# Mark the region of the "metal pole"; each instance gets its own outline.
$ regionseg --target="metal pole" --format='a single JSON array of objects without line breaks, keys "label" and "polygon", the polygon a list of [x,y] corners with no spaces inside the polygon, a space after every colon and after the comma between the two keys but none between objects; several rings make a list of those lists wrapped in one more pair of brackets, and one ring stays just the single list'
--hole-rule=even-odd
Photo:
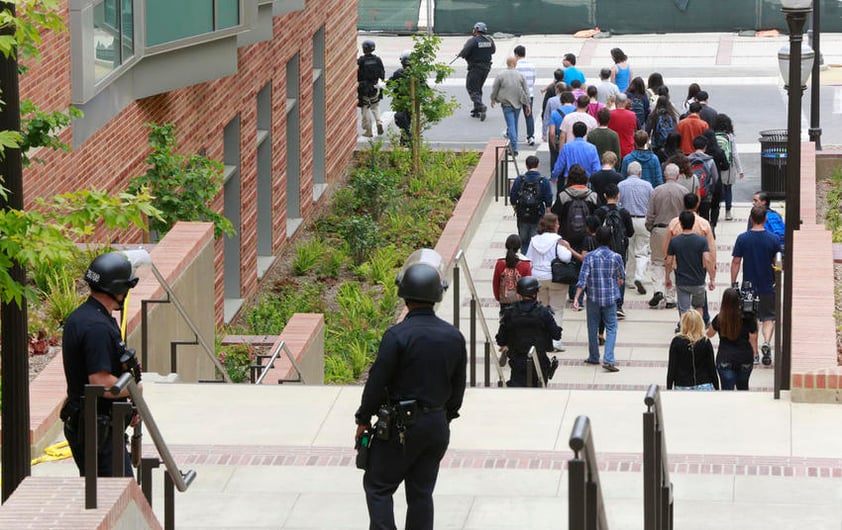
[{"label": "metal pole", "polygon": [[460,327],[460,269],[458,265],[455,265],[453,269],[453,324],[458,330]]},{"label": "metal pole", "polygon": [[821,151],[821,137],[822,131],[820,125],[820,74],[822,59],[820,48],[820,20],[821,0],[814,0],[814,9],[812,15],[812,39],[811,46],[814,52],[814,59],[812,67],[811,80],[811,110],[809,134],[810,141],[814,142],[816,151]]},{"label": "metal pole", "polygon": [[476,387],[476,373],[477,369],[476,364],[477,360],[476,351],[476,333],[477,303],[473,296],[470,301],[469,335],[470,339],[469,355],[470,359],[470,387]]},{"label": "metal pole", "polygon": [[121,477],[125,476],[125,454],[126,448],[123,434],[126,426],[126,417],[132,414],[132,404],[125,402],[112,403],[112,451],[113,477]]},{"label": "metal pole", "polygon": [[174,486],[173,479],[167,469],[164,472],[165,479],[164,484],[164,526],[165,530],[174,530],[175,526],[174,521]]},{"label": "metal pole", "polygon": [[430,37],[433,33],[433,0],[426,0],[427,8],[427,23],[426,34]]},{"label": "metal pole", "polygon": [[[783,377],[782,368],[781,337],[782,319],[776,319],[775,326],[774,349],[775,349],[774,362],[774,399],[780,399],[780,392],[783,386]],[[775,315],[782,315],[782,291],[781,286],[782,274],[779,266],[781,262],[777,261],[774,274],[775,284],[775,289],[774,293],[775,299]]]},{"label": "metal pole", "polygon": [[97,509],[97,488],[98,454],[97,439],[98,441],[97,404],[98,398],[104,394],[104,387],[97,385],[85,385],[83,410],[85,443],[84,452],[85,494],[85,509]]},{"label": "metal pole", "polygon": [[[30,455],[29,352],[28,347],[27,305],[25,298],[21,298],[20,305],[13,301],[0,303],[0,362],[3,371],[0,376],[3,392],[1,429],[2,433],[2,448],[0,452],[0,461],[2,484],[2,502],[6,501],[24,479],[31,474]],[[20,131],[20,114],[18,74],[18,65],[14,52],[8,58],[0,53],[0,92],[4,104],[0,108],[0,131]],[[0,198],[0,210],[23,210],[23,185],[21,151],[17,148],[7,147],[0,161],[0,176],[8,193]],[[14,256],[7,256],[13,259],[7,271],[12,280],[20,285],[26,284],[26,272]],[[11,2],[0,2],[0,9],[15,17],[15,4]],[[13,24],[5,24],[0,33],[4,37],[13,38],[15,29]]]},{"label": "metal pole", "polygon": [[484,344],[484,387],[490,387],[491,367],[491,344],[486,340]]},{"label": "metal pole", "polygon": [[651,409],[643,413],[643,466],[644,496],[644,530],[656,530],[657,526],[657,484],[655,480],[656,468],[658,464],[655,453],[655,414]]},{"label": "metal pole", "polygon": [[581,460],[577,458],[568,461],[568,473],[569,477],[568,484],[568,529],[585,529],[587,524],[586,505],[586,464],[584,460]]},{"label": "metal pole", "polygon": [[[783,332],[784,366],[788,366],[792,355],[792,329],[793,251],[794,231],[800,228],[800,189],[801,97],[803,89],[800,83],[800,68],[804,25],[810,9],[789,9],[785,8],[781,10],[785,14],[789,30],[790,54],[788,93],[787,157],[786,192],[786,199],[784,297]],[[788,376],[784,371],[783,377]]]},{"label": "metal pole", "polygon": [[150,506],[152,506],[152,468],[158,468],[161,462],[158,458],[143,458],[141,461],[140,471],[141,489]]}]

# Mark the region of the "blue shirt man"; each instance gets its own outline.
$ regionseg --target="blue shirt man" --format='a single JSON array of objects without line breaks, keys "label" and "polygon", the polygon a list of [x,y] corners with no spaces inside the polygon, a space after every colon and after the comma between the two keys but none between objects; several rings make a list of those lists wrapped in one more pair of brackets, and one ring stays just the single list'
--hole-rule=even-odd
[{"label": "blue shirt man", "polygon": [[621,256],[610,249],[611,229],[606,226],[600,226],[596,233],[596,238],[599,248],[585,255],[576,288],[573,305],[574,310],[578,310],[580,297],[583,291],[587,289],[587,298],[586,302],[589,356],[585,363],[599,365],[598,327],[601,320],[605,322],[606,338],[603,368],[610,373],[620,371],[615,365],[614,353],[617,331],[617,300],[620,295],[619,287],[625,280],[624,265]]},{"label": "blue shirt man", "polygon": [[579,80],[582,86],[586,86],[586,80],[583,72],[576,67],[576,56],[571,53],[566,53],[563,59],[564,73],[564,81],[570,86],[574,80]]},{"label": "blue shirt man", "polygon": [[571,142],[565,144],[561,149],[552,171],[552,176],[555,180],[561,177],[566,177],[569,170],[573,165],[578,164],[584,168],[588,176],[600,170],[601,166],[598,153],[596,147],[585,140],[588,129],[586,124],[582,122],[578,122],[573,125],[573,132],[575,139]]}]

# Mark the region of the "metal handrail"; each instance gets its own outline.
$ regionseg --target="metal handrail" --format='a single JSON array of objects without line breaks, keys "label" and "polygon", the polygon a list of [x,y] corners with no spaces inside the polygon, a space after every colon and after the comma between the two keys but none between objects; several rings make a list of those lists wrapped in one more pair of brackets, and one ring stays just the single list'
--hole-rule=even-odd
[{"label": "metal handrail", "polygon": [[670,480],[668,459],[664,429],[664,423],[658,384],[652,384],[647,391],[644,400],[648,410],[643,414],[644,504],[644,530],[671,530],[673,526],[673,486]]},{"label": "metal handrail", "polygon": [[586,530],[608,530],[608,526],[600,482],[598,468],[589,417],[582,415],[576,418],[569,440],[569,446],[574,452],[574,458],[568,461],[568,503],[569,507],[568,528]]},{"label": "metal handrail", "polygon": [[298,379],[296,380],[279,380],[279,382],[283,381],[292,382],[299,382],[306,385],[303,375],[294,358],[284,341],[280,341],[272,353],[267,363],[263,368],[260,374],[256,379],[255,384],[261,384],[264,379],[273,365],[274,361],[280,356],[281,350],[285,352],[288,359],[297,373]]},{"label": "metal handrail", "polygon": [[546,388],[546,384],[543,375],[543,371],[540,363],[540,359],[535,346],[532,346],[527,353],[527,355],[526,387],[532,387],[532,378],[533,365],[538,377],[539,385],[542,388]]},{"label": "metal handrail", "polygon": [[[213,364],[226,383],[232,383],[231,379],[227,371],[217,357],[212,347],[207,342],[196,325],[190,317],[183,305],[174,292],[171,286],[163,276],[152,261],[149,259],[143,261],[142,264],[148,265],[161,286],[165,291],[167,295],[167,299],[159,300],[147,300],[151,303],[172,303],[175,308],[185,321],[189,328],[194,333],[195,339]],[[142,324],[142,358],[145,362],[146,354],[146,319],[144,318]],[[145,304],[142,304],[142,308],[145,314]]]},{"label": "metal handrail", "polygon": [[[459,314],[457,309],[460,302],[458,298],[459,294],[459,287],[458,276],[459,268],[464,273],[466,281],[472,297],[472,302],[476,303],[479,299],[478,293],[468,266],[463,249],[459,249],[454,259],[455,264],[453,277],[454,283],[454,314],[455,320],[454,324],[458,329],[459,325],[458,316]],[[495,348],[490,348],[490,344],[494,344],[492,336],[487,322],[482,311],[479,311],[472,311],[472,315],[471,346],[473,347],[475,337],[473,336],[475,332],[473,327],[474,319],[478,319],[481,325],[483,333],[486,339],[486,347],[485,351],[486,363],[486,386],[488,386],[488,365],[492,354],[498,377],[498,386],[502,386],[505,377],[502,368],[499,363],[499,356]],[[472,355],[472,365],[471,369],[475,371],[475,359]],[[475,381],[472,377],[472,385],[475,385]],[[463,265],[458,268],[458,264]]]},{"label": "metal handrail", "polygon": [[144,423],[165,467],[167,472],[173,481],[174,486],[181,492],[185,492],[196,477],[196,472],[192,469],[183,474],[178,468],[147,404],[131,373],[126,372],[121,376],[112,388],[108,390],[112,395],[116,395],[127,389],[130,397],[141,419]]},{"label": "metal handrail", "polygon": [[[513,162],[516,176],[520,175],[517,159],[513,155],[510,142],[508,139],[506,144],[497,146],[495,153],[495,201],[499,200],[500,195],[504,197],[504,204],[508,206],[508,200],[509,196],[508,191],[509,175],[508,164],[510,159]],[[503,152],[502,158],[499,153]]]}]

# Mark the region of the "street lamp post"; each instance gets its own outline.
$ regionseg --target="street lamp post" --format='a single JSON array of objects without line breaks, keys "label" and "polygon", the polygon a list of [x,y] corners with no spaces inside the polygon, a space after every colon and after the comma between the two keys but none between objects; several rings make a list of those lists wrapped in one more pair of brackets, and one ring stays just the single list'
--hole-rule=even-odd
[{"label": "street lamp post", "polygon": [[[784,259],[784,293],[782,329],[783,335],[783,354],[781,358],[782,389],[790,389],[792,346],[793,237],[794,231],[800,228],[800,187],[801,99],[810,67],[802,68],[802,51],[803,31],[807,16],[811,10],[811,0],[781,0],[782,11],[785,15],[789,31],[789,60],[785,61],[785,55],[783,51],[778,54],[782,75],[788,82],[787,162],[785,190],[786,196],[785,248]],[[806,70],[806,75],[802,75],[802,70]]]},{"label": "street lamp post", "polygon": [[814,53],[814,59],[812,68],[811,98],[809,140],[815,143],[815,148],[817,151],[821,150],[821,138],[822,130],[820,124],[820,71],[822,63],[822,58],[820,48],[820,23],[821,1],[817,0],[813,11],[812,18],[811,40],[810,45]]}]

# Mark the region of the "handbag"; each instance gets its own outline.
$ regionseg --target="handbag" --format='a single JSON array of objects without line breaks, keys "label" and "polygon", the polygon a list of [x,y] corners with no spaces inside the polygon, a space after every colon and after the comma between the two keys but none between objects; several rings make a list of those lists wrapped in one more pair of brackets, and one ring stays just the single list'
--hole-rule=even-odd
[{"label": "handbag", "polygon": [[560,260],[558,256],[557,245],[555,246],[555,257],[551,262],[552,283],[573,284],[577,283],[579,275],[578,266],[573,259],[566,263]]}]

